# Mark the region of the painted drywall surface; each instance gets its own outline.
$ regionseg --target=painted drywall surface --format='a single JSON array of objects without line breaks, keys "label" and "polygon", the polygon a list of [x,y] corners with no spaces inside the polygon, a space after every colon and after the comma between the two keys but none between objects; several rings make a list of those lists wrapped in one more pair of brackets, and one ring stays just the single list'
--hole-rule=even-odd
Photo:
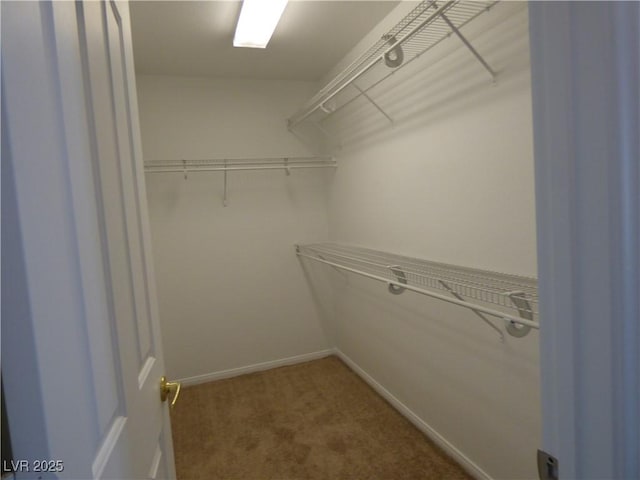
[{"label": "painted drywall surface", "polygon": [[[312,169],[292,171],[289,177],[282,171],[228,172],[228,206],[223,208],[223,174],[219,172],[190,173],[186,181],[181,173],[146,175],[161,321],[167,369],[169,377],[184,378],[252,365],[325,349],[328,345],[318,310],[294,252],[294,243],[314,241],[327,238],[326,184],[333,172]],[[313,87],[310,83],[147,76],[138,76],[138,87],[144,157],[150,160],[307,155],[311,153],[285,128],[285,119],[311,92]]]},{"label": "painted drywall surface", "polygon": [[[531,276],[536,274],[532,131],[528,54],[527,10],[525,4],[500,4],[463,30],[499,73],[496,84],[453,36],[423,58],[405,69],[411,74],[392,79],[395,88],[384,87],[375,92],[378,101],[396,121],[393,127],[365,101],[355,104],[347,113],[325,124],[343,145],[337,157],[340,164],[330,189],[330,239],[448,263]],[[337,347],[492,478],[536,478],[535,456],[540,436],[538,335],[534,331],[521,340],[507,336],[503,344],[496,334],[471,312],[409,292],[399,296],[389,295],[384,285],[350,275],[340,278],[332,273],[335,280],[335,339]]]}]

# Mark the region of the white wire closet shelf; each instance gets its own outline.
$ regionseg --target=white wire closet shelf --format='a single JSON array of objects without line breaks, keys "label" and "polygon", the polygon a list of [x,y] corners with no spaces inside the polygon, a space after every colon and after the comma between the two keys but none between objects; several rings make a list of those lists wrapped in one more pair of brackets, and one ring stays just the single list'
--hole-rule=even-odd
[{"label": "white wire closet shelf", "polygon": [[416,292],[470,309],[503,338],[502,331],[485,316],[487,315],[504,320],[506,329],[509,334],[516,337],[523,337],[532,329],[539,329],[537,282],[535,278],[512,275],[434,262],[365,248],[334,243],[318,243],[296,246],[296,255],[343,270],[387,283],[389,292],[396,295],[408,290]]},{"label": "white wire closet shelf", "polygon": [[480,54],[462,34],[459,30],[482,13],[489,10],[498,1],[469,1],[459,0],[447,1],[423,0],[411,12],[347,67],[337,75],[288,120],[289,130],[308,119],[315,125],[362,96],[367,100],[391,122],[394,121],[370,95],[372,89],[451,35],[458,37],[494,80],[495,72]]},{"label": "white wire closet shelf", "polygon": [[145,172],[152,173],[219,171],[266,170],[281,170],[288,171],[293,169],[314,168],[334,168],[338,165],[332,156],[283,156],[279,157],[263,157],[196,159],[156,160],[144,161]]},{"label": "white wire closet shelf", "polygon": [[286,157],[225,158],[189,160],[185,159],[179,160],[150,160],[144,162],[145,173],[182,173],[186,181],[190,172],[223,172],[223,206],[228,206],[228,189],[227,172],[234,171],[277,170],[282,170],[289,176],[292,170],[301,169],[335,168],[337,164],[334,158],[330,156],[296,156]]}]

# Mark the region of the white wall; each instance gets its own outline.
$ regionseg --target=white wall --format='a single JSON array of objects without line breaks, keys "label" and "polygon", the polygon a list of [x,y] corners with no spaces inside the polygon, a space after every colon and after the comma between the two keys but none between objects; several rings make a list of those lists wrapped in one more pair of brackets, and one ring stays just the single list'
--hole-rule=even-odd
[{"label": "white wall", "polygon": [[[296,172],[289,179],[279,172],[246,173],[230,175],[228,208],[221,207],[222,177],[220,173],[183,175],[148,175],[148,189],[167,365],[171,376],[193,376],[314,351],[333,345],[439,434],[477,476],[507,479],[536,477],[535,456],[540,437],[538,336],[535,331],[522,340],[506,336],[505,343],[469,311],[408,292],[393,297],[380,284],[315,265],[298,266],[291,244],[331,239],[449,263],[530,276],[536,275],[532,137],[526,4],[504,2],[463,30],[499,73],[496,85],[456,38],[451,37],[375,92],[376,98],[397,121],[393,128],[367,102],[357,102],[326,125],[341,145],[336,173]],[[211,156],[280,155],[307,153],[300,143],[286,132],[283,120],[313,93],[313,85],[303,83],[144,77],[138,79],[144,152],[147,159],[204,158]],[[334,281],[334,291],[327,294],[323,280]]]},{"label": "white wall", "polygon": [[[330,190],[330,239],[443,262],[529,276],[536,275],[533,156],[526,3],[506,3],[470,23],[463,31],[499,74],[496,84],[454,36],[390,80],[396,87],[371,92],[397,123],[391,128],[377,111],[362,101],[326,125],[344,146],[338,156],[339,166]],[[389,295],[384,284],[350,276],[346,280],[331,272],[335,280],[335,342],[341,351],[459,451],[477,470],[497,479],[536,478],[535,459],[540,437],[538,334],[534,331],[521,340],[506,336],[505,344],[471,312],[408,292],[400,296]]]},{"label": "white wall", "polygon": [[[294,243],[322,240],[327,238],[326,185],[333,172],[317,169],[293,171],[288,178],[283,171],[230,172],[228,178],[228,207],[222,207],[223,176],[221,172],[191,173],[186,181],[180,173],[146,175],[160,310],[168,375],[177,378],[192,377],[318,351],[329,347],[319,315],[294,251]],[[207,79],[202,78],[139,76],[137,80],[144,155],[146,160],[308,155],[312,154],[285,128],[285,120],[312,92],[313,84],[302,82]]]}]

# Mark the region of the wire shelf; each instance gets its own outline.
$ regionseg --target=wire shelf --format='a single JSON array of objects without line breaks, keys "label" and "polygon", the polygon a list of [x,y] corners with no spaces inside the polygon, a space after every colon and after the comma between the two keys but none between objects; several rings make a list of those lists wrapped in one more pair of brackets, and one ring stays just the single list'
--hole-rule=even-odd
[{"label": "wire shelf", "polygon": [[[375,105],[388,119],[392,120],[367,93],[371,89],[453,34],[459,37],[494,79],[495,73],[479,54],[461,34],[459,30],[482,13],[489,10],[498,1],[465,1],[459,0],[440,2],[433,0],[424,0],[366,51],[335,77],[313,97],[295,114],[288,121],[289,129],[293,128],[313,115],[316,121],[322,120],[362,96]],[[347,89],[350,85],[355,88]]]},{"label": "wire shelf", "polygon": [[[468,308],[485,320],[484,313],[505,319],[508,323],[531,328],[538,328],[538,305],[537,282],[535,278],[512,275],[434,262],[365,248],[334,243],[319,243],[297,246],[298,255],[307,258],[358,274],[389,283],[389,292],[397,294],[407,289],[439,298]],[[522,328],[506,328],[509,333],[517,337],[520,332],[526,334]],[[501,309],[487,308],[487,305],[495,305]],[[468,300],[473,300],[482,304],[471,304]],[[451,295],[458,301],[452,301]]]},{"label": "wire shelf", "polygon": [[265,170],[274,169],[285,170],[305,168],[333,168],[337,166],[336,161],[330,156],[308,156],[306,157],[274,157],[240,158],[195,159],[169,160],[152,160],[144,162],[145,171],[149,173],[191,172],[206,171],[230,171],[253,170]]},{"label": "wire shelf", "polygon": [[298,169],[337,168],[337,162],[331,156],[310,156],[306,157],[276,157],[242,158],[228,158],[188,160],[150,160],[144,162],[145,173],[182,173],[186,181],[190,172],[223,172],[223,196],[222,203],[224,207],[228,206],[228,184],[227,177],[229,171],[272,170],[283,170],[287,176],[291,174],[291,170]]}]

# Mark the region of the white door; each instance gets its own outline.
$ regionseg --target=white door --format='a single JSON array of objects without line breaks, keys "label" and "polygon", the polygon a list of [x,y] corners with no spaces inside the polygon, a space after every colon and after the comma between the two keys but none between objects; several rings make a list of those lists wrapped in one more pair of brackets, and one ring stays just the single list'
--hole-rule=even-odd
[{"label": "white door", "polygon": [[540,311],[541,392],[543,429],[542,448],[558,460],[542,464],[542,471],[564,479],[640,479],[640,101],[640,2],[529,2],[535,155]]},{"label": "white door", "polygon": [[[18,477],[37,478],[43,469],[42,460],[52,460],[43,468],[61,478],[176,478],[167,403],[160,400],[159,383],[164,370],[152,265],[128,9],[126,2],[2,2],[3,173],[13,176],[8,210],[11,226],[21,232],[8,247],[13,260],[3,263],[3,277],[16,278],[23,272],[22,295],[12,295],[3,314],[3,334],[22,338],[14,345],[3,341],[3,362],[9,419],[16,458],[28,462],[18,466]],[[25,368],[30,365],[40,381],[28,382]],[[21,304],[30,312],[28,319],[19,318]],[[25,340],[24,322],[31,322]],[[40,402],[25,401],[35,395]]]}]

